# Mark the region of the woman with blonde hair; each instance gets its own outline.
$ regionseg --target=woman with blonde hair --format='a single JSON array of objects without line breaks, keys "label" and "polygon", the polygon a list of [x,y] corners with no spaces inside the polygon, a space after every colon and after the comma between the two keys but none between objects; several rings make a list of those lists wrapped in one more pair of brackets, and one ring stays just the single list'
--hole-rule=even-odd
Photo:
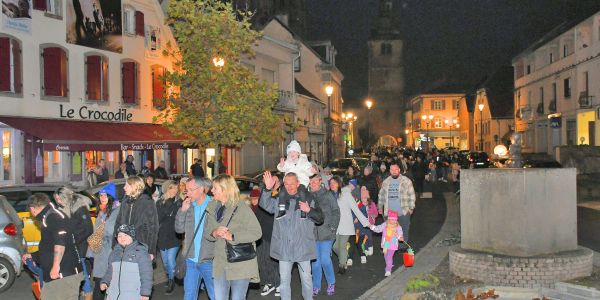
[{"label": "woman with blonde hair", "polygon": [[174,273],[176,262],[176,256],[182,242],[175,231],[175,220],[177,212],[182,205],[182,201],[179,197],[179,193],[178,184],[172,180],[167,180],[162,185],[162,189],[163,193],[160,198],[156,203],[159,225],[157,246],[160,252],[167,278],[167,289],[164,295],[171,295],[174,288]]},{"label": "woman with blonde hair", "polygon": [[[262,235],[260,224],[250,207],[240,199],[240,193],[234,178],[229,175],[219,175],[213,181],[212,187],[213,199],[217,200],[209,203],[207,208],[206,223],[204,229],[204,236],[208,241],[215,241],[213,265],[213,275],[216,300],[229,299],[229,294],[231,289],[231,299],[245,299],[250,281],[259,282],[259,274],[255,248],[255,243]],[[235,260],[231,253],[233,248],[243,248],[251,255],[244,255]]]},{"label": "woman with blonde hair", "polygon": [[152,259],[153,259],[156,252],[159,225],[156,207],[154,202],[148,195],[143,193],[145,188],[144,179],[137,176],[132,176],[127,178],[124,188],[125,195],[120,208],[115,225],[114,232],[123,224],[134,226],[136,233],[136,239],[147,246]]}]

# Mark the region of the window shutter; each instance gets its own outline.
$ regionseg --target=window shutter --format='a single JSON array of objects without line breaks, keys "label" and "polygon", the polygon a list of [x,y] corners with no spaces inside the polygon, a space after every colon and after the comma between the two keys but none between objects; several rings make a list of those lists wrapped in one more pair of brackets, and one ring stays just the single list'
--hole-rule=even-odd
[{"label": "window shutter", "polygon": [[135,27],[136,35],[141,36],[145,36],[144,27],[144,14],[140,11],[136,11],[135,14]]},{"label": "window shutter", "polygon": [[14,92],[17,93],[21,93],[22,91],[22,80],[21,57],[21,51],[20,44],[16,40],[12,40],[12,48],[13,54],[12,52],[13,61],[12,59],[13,65],[13,69],[14,75],[13,73],[14,83]]},{"label": "window shutter", "polygon": [[51,47],[43,49],[44,75],[44,87],[44,95],[49,96],[61,96],[61,49],[56,47]]},{"label": "window shutter", "polygon": [[60,92],[61,92],[60,96],[67,96],[68,94],[68,77],[67,79],[68,71],[68,59],[66,53],[66,52],[59,48],[58,48],[60,52],[60,78],[59,87],[61,88]]},{"label": "window shutter", "polygon": [[154,100],[158,100],[163,98],[164,88],[163,84],[164,68],[160,66],[154,66],[153,69],[153,98]]},{"label": "window shutter", "polygon": [[46,0],[33,0],[33,9],[37,10],[46,11],[47,9],[47,4]]},{"label": "window shutter", "polygon": [[10,60],[11,57],[10,52],[10,38],[2,37],[0,40],[0,91],[10,91],[11,83],[10,79],[11,75],[11,71]]},{"label": "window shutter", "polygon": [[442,110],[445,110],[446,108],[446,101],[445,100],[441,100],[442,108]]},{"label": "window shutter", "polygon": [[101,73],[102,87],[102,100],[107,101],[109,100],[109,96],[108,77],[108,62],[106,59],[102,59],[102,69]]},{"label": "window shutter", "polygon": [[429,109],[434,110],[435,110],[435,100],[431,100],[431,108]]},{"label": "window shutter", "polygon": [[135,66],[135,62],[126,62],[122,64],[122,94],[123,102],[132,104],[135,103],[135,71],[136,73]]},{"label": "window shutter", "polygon": [[101,57],[97,55],[87,56],[86,67],[87,65],[87,72],[86,76],[87,82],[87,100],[101,100],[101,67],[102,61]]}]

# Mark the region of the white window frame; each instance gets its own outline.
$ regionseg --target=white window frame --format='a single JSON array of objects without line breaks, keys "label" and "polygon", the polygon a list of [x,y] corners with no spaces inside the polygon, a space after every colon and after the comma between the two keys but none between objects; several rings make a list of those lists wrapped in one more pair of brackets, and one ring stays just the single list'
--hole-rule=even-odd
[{"label": "white window frame", "polygon": [[135,36],[136,33],[135,14],[136,9],[130,6],[124,6],[123,11],[123,32],[128,35],[133,36]]},{"label": "white window frame", "polygon": [[15,130],[10,128],[0,128],[0,151],[2,151],[4,147],[3,141],[2,137],[3,137],[4,132],[10,132],[11,138],[8,147],[11,151],[10,156],[10,168],[9,172],[12,174],[12,178],[8,179],[9,180],[4,180],[4,163],[3,152],[0,156],[0,182],[5,183],[15,182],[15,144],[16,146],[15,138],[16,138],[15,134]]},{"label": "white window frame", "polygon": [[[44,155],[48,152],[48,172],[44,174],[44,182],[59,182],[63,181],[63,165],[64,155],[65,153],[61,151],[44,151]],[[57,162],[58,166],[56,174],[53,170],[52,165],[52,164]],[[54,157],[53,152],[58,152],[58,161],[54,162],[53,159]]]},{"label": "white window frame", "polygon": [[443,124],[444,124],[442,120],[442,118],[436,117],[433,120],[433,128],[442,128]]},{"label": "white window frame", "polygon": [[46,11],[46,15],[48,16],[52,16],[60,18],[62,18],[62,0],[46,0],[47,6]]},{"label": "white window frame", "polygon": [[434,105],[433,110],[442,110],[442,100],[434,100]]},{"label": "white window frame", "polygon": [[455,110],[459,110],[460,108],[460,100],[458,99],[454,99],[452,103],[453,103],[453,109]]}]

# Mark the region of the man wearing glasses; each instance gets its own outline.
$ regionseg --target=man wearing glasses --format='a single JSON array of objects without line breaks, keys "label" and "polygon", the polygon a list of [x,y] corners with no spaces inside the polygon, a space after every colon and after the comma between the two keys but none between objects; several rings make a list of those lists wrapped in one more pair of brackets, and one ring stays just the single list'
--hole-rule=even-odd
[{"label": "man wearing glasses", "polygon": [[211,182],[208,178],[194,177],[186,181],[186,196],[182,204],[182,207],[178,210],[175,221],[175,231],[178,233],[185,233],[185,237],[183,245],[182,252],[186,257],[186,272],[184,280],[184,300],[197,300],[200,286],[203,280],[209,298],[214,300],[214,288],[212,276],[212,261],[213,257],[214,243],[203,238],[203,229],[205,222],[205,213],[208,203],[213,199],[207,194],[211,187]]}]

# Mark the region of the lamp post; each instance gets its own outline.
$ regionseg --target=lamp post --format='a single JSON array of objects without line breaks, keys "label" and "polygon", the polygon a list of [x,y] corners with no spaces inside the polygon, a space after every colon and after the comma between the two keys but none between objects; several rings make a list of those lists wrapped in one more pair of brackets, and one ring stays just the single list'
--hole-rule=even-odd
[{"label": "lamp post", "polygon": [[371,134],[370,125],[370,111],[373,105],[373,101],[371,99],[367,99],[365,102],[366,105],[368,110],[367,121],[367,139],[366,144],[367,148],[369,148],[370,142],[370,132]]},{"label": "lamp post", "polygon": [[342,113],[342,118],[344,122],[348,125],[348,135],[344,143],[345,145],[345,152],[347,155],[348,151],[348,148],[352,146],[354,143],[353,122],[357,120],[357,116],[356,116],[351,112],[347,112],[349,113]]},{"label": "lamp post", "polygon": [[451,123],[448,119],[444,120],[445,125],[449,127],[450,132],[451,146],[451,147],[455,146],[453,145],[453,141],[452,128],[454,126],[456,126],[458,121],[455,119],[453,119]]},{"label": "lamp post", "polygon": [[482,103],[478,105],[478,106],[480,113],[480,129],[479,127],[480,133],[480,151],[484,152],[483,151],[483,136],[482,119],[482,115],[484,107],[484,104]]},{"label": "lamp post", "polygon": [[[213,172],[217,174],[211,174],[214,178],[218,173],[219,175],[220,165],[220,144],[217,144],[214,159],[213,157],[214,163],[214,165]],[[225,59],[220,56],[216,56],[211,59],[213,60],[212,61],[213,65],[221,71],[225,64]],[[216,99],[212,100],[213,96],[211,94],[210,96],[211,100],[215,102],[215,107],[216,105]]]},{"label": "lamp post", "polygon": [[325,87],[325,91],[328,98],[328,107],[327,128],[327,152],[326,159],[327,157],[327,162],[331,161],[332,157],[332,120],[331,115],[332,111],[331,106],[331,97],[333,93],[334,89],[334,87],[330,84]]},{"label": "lamp post", "polygon": [[[458,123],[456,123],[455,126],[457,130],[460,128],[460,124]],[[459,134],[459,147],[457,148],[460,148],[460,131]]]},{"label": "lamp post", "polygon": [[423,115],[422,118],[426,123],[426,133],[427,145],[427,149],[425,150],[429,150],[431,149],[430,144],[429,130],[429,126],[433,118],[433,115]]}]

